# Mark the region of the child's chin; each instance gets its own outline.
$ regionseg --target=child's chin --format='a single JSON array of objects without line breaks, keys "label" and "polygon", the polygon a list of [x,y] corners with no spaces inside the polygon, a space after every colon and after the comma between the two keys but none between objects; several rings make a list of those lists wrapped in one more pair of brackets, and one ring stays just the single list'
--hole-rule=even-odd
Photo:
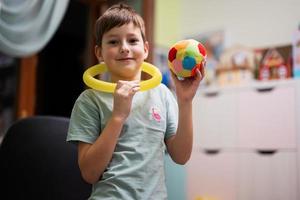
[{"label": "child's chin", "polygon": [[135,79],[135,78],[140,72],[139,70],[127,69],[126,70],[122,72],[122,77],[124,77],[124,80],[131,80]]}]

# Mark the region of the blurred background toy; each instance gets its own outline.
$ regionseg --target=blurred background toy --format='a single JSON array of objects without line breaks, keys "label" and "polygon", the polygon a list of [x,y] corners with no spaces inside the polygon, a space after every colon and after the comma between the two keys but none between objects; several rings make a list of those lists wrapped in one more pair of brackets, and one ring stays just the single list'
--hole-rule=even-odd
[{"label": "blurred background toy", "polygon": [[300,78],[300,26],[299,24],[299,29],[294,33],[293,38],[292,45],[293,59],[293,76],[299,78]]},{"label": "blurred background toy", "polygon": [[174,44],[170,49],[168,55],[168,65],[171,71],[175,74],[176,74],[179,79],[194,76],[197,68],[200,70],[205,66],[206,58],[206,50],[204,46],[199,42],[193,39],[188,39],[186,40],[182,40]]},{"label": "blurred background toy", "polygon": [[232,85],[236,85],[254,80],[255,60],[255,55],[253,50],[252,49],[245,46],[240,45],[236,45],[232,47],[225,50],[222,54],[220,58],[220,62],[218,66],[217,67],[217,73],[216,71],[218,83],[222,86],[230,84]]},{"label": "blurred background toy", "polygon": [[211,31],[206,31],[202,33],[198,33],[193,37],[191,38],[196,38],[196,40],[200,42],[205,46],[206,52],[206,62],[204,70],[205,71],[205,75],[203,80],[202,81],[201,86],[207,87],[216,86],[217,82],[216,71],[216,69],[219,63],[220,57],[224,50],[225,46],[225,32],[222,30],[213,30]]},{"label": "blurred background toy", "polygon": [[291,76],[291,70],[289,66],[287,65],[285,60],[278,50],[274,48],[270,48],[272,49],[267,50],[259,67],[259,80],[268,80],[279,79],[283,79],[287,78]]}]

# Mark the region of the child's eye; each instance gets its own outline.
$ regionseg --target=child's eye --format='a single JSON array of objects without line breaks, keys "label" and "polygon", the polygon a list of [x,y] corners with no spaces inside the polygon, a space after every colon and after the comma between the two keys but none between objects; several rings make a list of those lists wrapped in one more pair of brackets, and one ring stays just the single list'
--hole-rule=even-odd
[{"label": "child's eye", "polygon": [[108,44],[114,45],[118,43],[118,41],[116,40],[110,40],[109,39]]},{"label": "child's eye", "polygon": [[129,43],[134,44],[138,43],[140,41],[138,39],[134,38],[133,38],[129,40]]}]

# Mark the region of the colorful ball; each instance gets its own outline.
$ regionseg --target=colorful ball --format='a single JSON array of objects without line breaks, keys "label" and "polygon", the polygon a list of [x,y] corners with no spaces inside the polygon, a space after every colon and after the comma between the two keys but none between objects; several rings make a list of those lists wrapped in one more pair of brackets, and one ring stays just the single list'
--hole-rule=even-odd
[{"label": "colorful ball", "polygon": [[193,39],[186,39],[188,40],[183,40],[176,43],[170,48],[168,56],[168,64],[171,71],[179,77],[183,78],[195,76],[197,67],[200,71],[205,65],[206,59],[206,51],[204,46],[199,42]]}]

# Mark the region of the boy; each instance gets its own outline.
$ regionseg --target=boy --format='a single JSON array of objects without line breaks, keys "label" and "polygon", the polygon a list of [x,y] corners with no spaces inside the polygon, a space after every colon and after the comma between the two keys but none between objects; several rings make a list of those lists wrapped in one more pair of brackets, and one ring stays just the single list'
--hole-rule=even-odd
[{"label": "boy", "polygon": [[173,75],[176,90],[177,102],[170,91],[162,84],[151,90],[139,92],[141,77],[141,64],[148,55],[148,44],[146,40],[144,23],[141,17],[129,6],[122,4],[117,4],[108,9],[96,22],[96,42],[95,53],[99,61],[106,64],[110,74],[111,82],[118,84],[113,94],[103,92],[90,89],[84,91],[76,101],[72,112],[67,140],[78,142],[78,161],[82,176],[87,182],[93,184],[93,188],[90,200],[100,199],[105,200],[110,199],[135,200],[149,199],[158,200],[167,199],[164,170],[164,154],[165,148],[176,163],[185,164],[191,155],[193,134],[192,119],[192,100],[194,96],[202,78],[201,72],[197,71],[196,77],[180,81]]}]

